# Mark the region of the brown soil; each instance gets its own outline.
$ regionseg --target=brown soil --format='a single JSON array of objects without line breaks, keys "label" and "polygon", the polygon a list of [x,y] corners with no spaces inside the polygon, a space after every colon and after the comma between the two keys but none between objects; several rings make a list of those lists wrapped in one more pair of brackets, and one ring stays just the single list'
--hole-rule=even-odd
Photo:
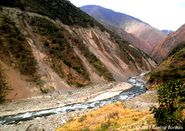
[{"label": "brown soil", "polygon": [[5,74],[6,79],[8,83],[11,88],[10,92],[9,90],[6,96],[6,99],[9,100],[21,99],[35,96],[36,95],[29,87],[29,83],[24,80],[22,75],[21,75],[14,69],[8,66],[2,62],[0,64],[1,64]]}]

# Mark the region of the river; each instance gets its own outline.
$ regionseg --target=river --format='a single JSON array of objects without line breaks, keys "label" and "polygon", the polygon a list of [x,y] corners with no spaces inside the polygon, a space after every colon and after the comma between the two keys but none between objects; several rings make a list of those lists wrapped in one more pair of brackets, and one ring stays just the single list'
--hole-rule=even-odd
[{"label": "river", "polygon": [[129,89],[123,91],[118,95],[111,98],[100,100],[90,102],[78,103],[69,104],[61,107],[46,109],[37,111],[33,111],[22,113],[11,115],[5,116],[1,116],[0,119],[0,124],[3,125],[15,124],[20,122],[23,121],[32,120],[38,117],[42,117],[46,116],[55,115],[53,114],[72,112],[80,110],[85,110],[97,108],[101,107],[105,105],[119,101],[124,101],[139,95],[145,92],[146,92],[145,82],[135,77],[132,77],[128,79],[128,83],[132,84],[133,86]]}]

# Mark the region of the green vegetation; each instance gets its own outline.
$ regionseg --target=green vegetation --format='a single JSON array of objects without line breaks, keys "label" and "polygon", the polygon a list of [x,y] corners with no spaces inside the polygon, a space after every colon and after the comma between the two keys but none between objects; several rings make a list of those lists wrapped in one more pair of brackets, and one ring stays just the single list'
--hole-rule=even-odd
[{"label": "green vegetation", "polygon": [[[74,44],[78,47],[90,63],[96,68],[97,72],[100,76],[103,76],[106,80],[110,81],[114,80],[114,79],[110,72],[106,68],[103,64],[94,54],[90,52],[88,48],[83,45],[80,39],[76,37],[80,42],[74,42],[74,37],[70,35],[68,31],[63,28],[59,25],[43,16],[46,16],[54,20],[60,21],[64,24],[69,25],[75,27],[79,27],[79,26],[87,28],[90,27],[99,27],[101,31],[105,31],[110,34],[113,42],[118,43],[118,46],[122,49],[118,53],[121,57],[123,61],[125,61],[128,65],[135,64],[136,60],[138,64],[141,63],[141,66],[145,65],[142,60],[143,57],[141,52],[129,46],[128,42],[123,40],[112,32],[106,29],[100,24],[91,17],[74,6],[67,0],[52,0],[54,1],[48,0],[0,0],[0,5],[19,8],[24,11],[37,13],[44,17],[38,17],[38,16],[27,18],[27,15],[24,16],[26,21],[31,25],[36,35],[40,34],[38,40],[43,44],[36,46],[41,47],[42,51],[46,52],[52,58],[48,60],[50,61],[53,68],[56,72],[70,84],[78,86],[81,86],[89,84],[90,80],[87,72],[84,67],[82,62],[74,52],[73,49]],[[24,66],[23,70],[25,70],[20,72],[26,72],[26,68],[30,67],[24,65],[27,65],[22,57],[21,58],[23,62],[17,65]],[[30,58],[30,62],[32,67],[37,65]],[[134,61],[131,55],[136,58]],[[36,68],[31,71],[35,72]],[[30,74],[29,70],[27,74]],[[29,56],[33,55],[26,55]]]},{"label": "green vegetation", "polygon": [[107,131],[111,125],[110,124],[109,120],[108,122],[101,124],[101,128],[97,130],[102,131]]},{"label": "green vegetation", "polygon": [[[3,38],[0,43],[1,48],[0,49],[1,54],[0,55],[3,60],[7,62],[9,59],[11,64],[12,64],[12,61],[15,65],[15,69],[16,68],[24,75],[35,76],[37,63],[33,56],[31,48],[28,43],[27,43],[25,38],[20,31],[16,26],[14,22],[12,22],[10,18],[6,16],[1,16],[0,19],[1,24],[0,27],[0,34]],[[8,56],[8,60],[7,58]]]},{"label": "green vegetation", "polygon": [[3,73],[3,70],[2,70],[0,65],[0,103],[4,102],[5,100],[5,96],[7,92],[9,89],[9,88],[6,81],[5,80]]},{"label": "green vegetation", "polygon": [[[106,80],[110,81],[114,81],[114,79],[112,75],[102,63],[95,55],[89,52],[90,53],[85,54],[85,56],[91,64],[95,67],[98,72],[99,75],[104,77]],[[86,52],[89,50],[85,50]]]},{"label": "green vegetation", "polygon": [[52,63],[55,70],[62,78],[67,77],[66,79],[69,84],[72,84],[78,86],[83,86],[83,83],[77,82],[76,83],[75,79],[70,71],[68,75],[67,76],[64,72],[64,66],[61,66],[64,64],[69,67],[69,68],[74,70],[79,74],[85,79],[89,81],[89,77],[87,72],[82,63],[82,62],[75,53],[74,54],[73,48],[69,41],[68,36],[69,35],[67,31],[64,28],[60,27],[53,23],[51,21],[41,17],[31,17],[29,22],[30,24],[33,28],[35,33],[37,33],[41,35],[42,36],[46,37],[47,40],[44,40],[43,45],[42,45],[44,48],[46,52],[52,59]]},{"label": "green vegetation", "polygon": [[153,112],[157,122],[158,126],[166,126],[167,128],[171,126],[171,127],[180,126],[182,127],[185,126],[184,124],[185,120],[182,116],[182,111],[185,107],[184,108],[185,96],[185,86],[182,81],[178,80],[172,80],[165,83],[158,87],[158,92],[157,90],[159,100],[159,104],[160,104],[159,108],[154,108]]},{"label": "green vegetation", "polygon": [[75,129],[77,131],[112,131],[117,130],[121,131],[141,129],[146,129],[147,126],[151,126],[154,125],[154,119],[152,115],[148,112],[140,112],[138,111],[125,108],[123,104],[120,102],[118,103],[111,104],[103,107],[102,108],[91,111],[80,117],[73,118],[72,120],[67,123],[56,129],[56,131],[70,131]]},{"label": "green vegetation", "polygon": [[85,13],[83,12],[78,8],[77,8],[70,3],[69,1],[65,0],[2,0],[0,1],[0,5],[2,5],[12,7],[17,7],[23,10],[25,10],[38,13],[49,17],[53,19],[57,19],[61,20],[64,24],[69,25],[78,25],[84,27],[91,27],[98,24],[95,20]]},{"label": "green vegetation", "polygon": [[166,128],[173,127],[181,127],[185,128],[185,120],[183,114],[184,107],[185,103],[185,56],[185,47],[183,43],[182,43],[173,50],[171,52],[168,58],[161,63],[157,69],[149,74],[149,82],[151,85],[155,85],[157,88],[158,97],[159,101],[159,107],[153,109],[154,116],[156,120],[158,126],[165,126]]},{"label": "green vegetation", "polygon": [[184,82],[185,78],[185,59],[184,61],[185,55],[185,48],[183,48],[183,45],[181,45],[179,46],[172,51],[172,52],[176,52],[173,54],[166,60],[162,63],[160,65],[156,71],[150,73],[149,76],[149,82],[152,83],[160,83],[165,82],[170,80],[179,79],[183,80]]},{"label": "green vegetation", "polygon": [[[131,64],[135,63],[135,60],[143,68],[146,63],[142,60],[143,56],[142,53],[138,50],[131,47],[129,47],[128,42],[124,41],[118,36],[116,35],[112,32],[104,28],[101,24],[97,22],[91,17],[74,6],[68,1],[66,0],[55,0],[53,1],[49,0],[45,1],[41,0],[4,0],[0,2],[0,6],[1,5],[13,7],[19,7],[20,9],[32,12],[35,12],[42,15],[47,16],[55,20],[59,20],[63,23],[67,25],[72,25],[86,27],[92,27],[96,26],[100,28],[101,31],[105,31],[109,33],[114,41],[119,44],[120,47],[122,51],[119,52],[119,53],[121,57],[127,64]],[[100,66],[100,62],[94,62],[97,64],[93,65],[98,68],[101,72],[105,72],[102,70],[106,68]],[[130,54],[137,59],[133,60]],[[109,79],[112,80],[111,76]],[[108,73],[105,74],[109,75]],[[44,30],[42,31],[47,31],[45,30]],[[42,33],[47,33],[45,32],[44,32]],[[47,42],[46,45],[48,45]]]},{"label": "green vegetation", "polygon": [[110,81],[114,81],[114,79],[112,75],[103,64],[94,54],[89,51],[88,47],[85,46],[87,45],[84,45],[82,40],[78,39],[74,39],[74,43],[76,43],[76,45],[87,59],[89,63],[93,65],[98,72],[97,73],[101,76],[103,76],[106,80]]},{"label": "green vegetation", "polygon": [[183,66],[181,67],[174,68],[170,70],[165,70],[156,72],[150,73],[150,77],[149,82],[152,83],[156,82],[158,83],[165,82],[169,80],[180,79],[184,79],[185,77],[185,72],[184,74],[185,66]]},{"label": "green vegetation", "polygon": [[171,51],[169,55],[170,56],[171,56],[182,49],[185,48],[185,42],[181,42],[183,43],[178,44],[178,46]]},{"label": "green vegetation", "polygon": [[[141,68],[146,67],[143,69],[147,69],[145,61],[144,62],[143,58],[147,58],[148,57],[149,59],[149,56],[138,49],[131,47],[130,47],[128,42],[121,39],[117,36],[113,35],[111,36],[115,36],[111,39],[115,38],[115,40],[118,44],[121,50],[120,55],[121,57],[128,65],[137,63]],[[138,68],[135,65],[136,69]]]}]

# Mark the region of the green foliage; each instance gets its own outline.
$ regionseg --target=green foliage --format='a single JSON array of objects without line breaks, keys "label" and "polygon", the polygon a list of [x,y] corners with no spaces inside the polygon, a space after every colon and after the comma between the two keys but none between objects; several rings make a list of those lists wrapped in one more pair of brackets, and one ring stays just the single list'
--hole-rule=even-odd
[{"label": "green foliage", "polygon": [[126,62],[128,65],[133,64],[137,70],[137,66],[134,64],[137,63],[142,69],[142,67],[146,67],[143,69],[147,69],[145,61],[144,62],[143,58],[149,58],[149,56],[138,49],[134,47],[134,48],[129,46],[129,42],[126,41],[121,39],[118,35],[117,37],[114,33],[111,33],[112,37],[112,39],[116,41],[117,44],[118,42],[119,47],[121,51],[122,52],[119,52],[120,55],[124,62]]},{"label": "green foliage", "polygon": [[178,80],[172,80],[174,81],[169,81],[159,86],[157,93],[158,93],[159,104],[159,108],[154,108],[153,112],[157,122],[158,126],[168,126],[166,127],[173,126],[183,126],[184,119],[182,117],[181,112],[184,108],[185,92],[185,86],[182,81]]},{"label": "green foliage", "polygon": [[95,20],[85,13],[83,12],[78,8],[72,5],[69,1],[65,0],[1,0],[0,3],[0,5],[8,6],[13,7],[17,7],[23,10],[25,10],[38,13],[49,17],[53,19],[57,19],[61,20],[64,24],[69,25],[77,25],[85,27],[94,26],[95,24],[99,25],[98,24]]},{"label": "green foliage", "polygon": [[76,43],[76,45],[87,59],[89,63],[93,65],[93,67],[95,67],[98,72],[97,73],[101,76],[103,76],[106,80],[110,81],[114,81],[114,79],[112,75],[103,64],[94,54],[89,51],[88,47],[85,46],[87,45],[84,45],[82,40],[78,39],[76,39],[75,38],[74,43]]},{"label": "green foliage", "polygon": [[110,126],[110,122],[108,120],[108,122],[101,124],[101,131],[107,131]]},{"label": "green foliage", "polygon": [[161,71],[153,72],[149,74],[150,76],[149,82],[151,83],[158,82],[165,82],[169,80],[180,79],[181,79],[185,78],[185,72],[184,74],[185,66],[179,66],[181,67],[176,67],[170,70],[169,68],[169,70],[165,70]]},{"label": "green foliage", "polygon": [[37,63],[33,56],[31,48],[26,41],[25,37],[24,37],[20,31],[16,26],[14,22],[12,22],[10,18],[6,16],[2,16],[2,23],[0,27],[0,34],[3,35],[4,38],[1,45],[0,52],[2,52],[2,54],[6,54],[7,56],[5,57],[8,57],[15,63],[16,67],[17,68],[18,68],[21,73],[22,74],[27,75],[34,76],[36,72],[36,67]]},{"label": "green foliage", "polygon": [[185,42],[179,44],[177,44],[179,45],[170,52],[169,56],[171,56],[182,49],[185,48]]},{"label": "green foliage", "polygon": [[87,127],[88,128],[80,129],[80,131],[89,131],[91,130]]},{"label": "green foliage", "polygon": [[78,122],[83,122],[86,118],[88,116],[85,115],[81,116],[78,120]]},{"label": "green foliage", "polygon": [[[78,73],[85,79],[89,80],[89,77],[87,72],[78,56],[74,53],[72,46],[69,41],[68,36],[68,32],[63,28],[57,25],[51,21],[41,17],[38,17],[34,16],[36,17],[31,17],[29,22],[30,24],[33,28],[35,33],[37,33],[43,36],[47,37],[47,41],[43,42],[43,45],[46,52],[47,53],[48,53],[50,57],[51,55],[53,66],[56,72],[57,72],[63,79],[65,75],[64,73],[61,64],[62,66],[62,62],[70,68],[73,69]],[[78,86],[82,86],[84,84],[74,82],[74,80],[72,74],[68,74],[67,79],[68,84],[70,84]]]},{"label": "green foliage", "polygon": [[6,81],[2,72],[3,72],[0,66],[0,103],[4,102],[5,100],[5,96],[7,92],[9,89],[9,88]]},{"label": "green foliage", "polygon": [[[48,36],[52,42],[53,43],[45,42],[44,41],[44,45],[47,50],[47,52],[51,54],[55,59],[53,57],[53,60],[55,64],[56,71],[60,73],[62,76],[63,72],[60,72],[61,69],[57,66],[60,66],[59,60],[57,59],[62,59],[64,63],[64,64],[73,69],[84,76],[85,76],[85,78],[89,80],[89,77],[85,69],[82,64],[81,60],[74,54],[73,47],[68,41],[69,39],[71,40],[75,39],[74,38],[70,36],[66,36],[67,33],[66,32],[62,27],[59,27],[50,21],[43,18],[37,17],[32,17],[30,23],[32,26],[36,27],[34,31],[44,36]],[[111,74],[97,57],[89,51],[89,50],[80,40],[76,38],[74,41],[74,42],[84,55],[87,59],[97,70],[99,74],[100,75],[101,75],[106,79],[110,81],[114,80],[114,79]],[[81,84],[79,83],[74,84],[77,86],[81,86]]]},{"label": "green foliage", "polygon": [[165,68],[161,70],[159,65],[159,70],[158,68],[155,72],[151,72],[149,75],[149,82],[151,83],[158,82],[156,83],[165,82],[169,80],[180,79],[185,79],[185,49],[183,45],[183,43],[180,47],[180,45],[175,49],[174,50],[172,54],[174,54],[167,59],[169,60],[164,61],[163,66],[165,65]]}]

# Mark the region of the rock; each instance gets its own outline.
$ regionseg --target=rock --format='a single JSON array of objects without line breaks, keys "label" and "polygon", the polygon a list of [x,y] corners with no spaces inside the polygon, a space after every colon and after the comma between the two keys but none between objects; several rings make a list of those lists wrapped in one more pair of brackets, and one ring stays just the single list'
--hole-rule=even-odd
[{"label": "rock", "polygon": [[27,127],[26,131],[45,131],[45,129],[37,126],[33,124],[31,124]]}]

